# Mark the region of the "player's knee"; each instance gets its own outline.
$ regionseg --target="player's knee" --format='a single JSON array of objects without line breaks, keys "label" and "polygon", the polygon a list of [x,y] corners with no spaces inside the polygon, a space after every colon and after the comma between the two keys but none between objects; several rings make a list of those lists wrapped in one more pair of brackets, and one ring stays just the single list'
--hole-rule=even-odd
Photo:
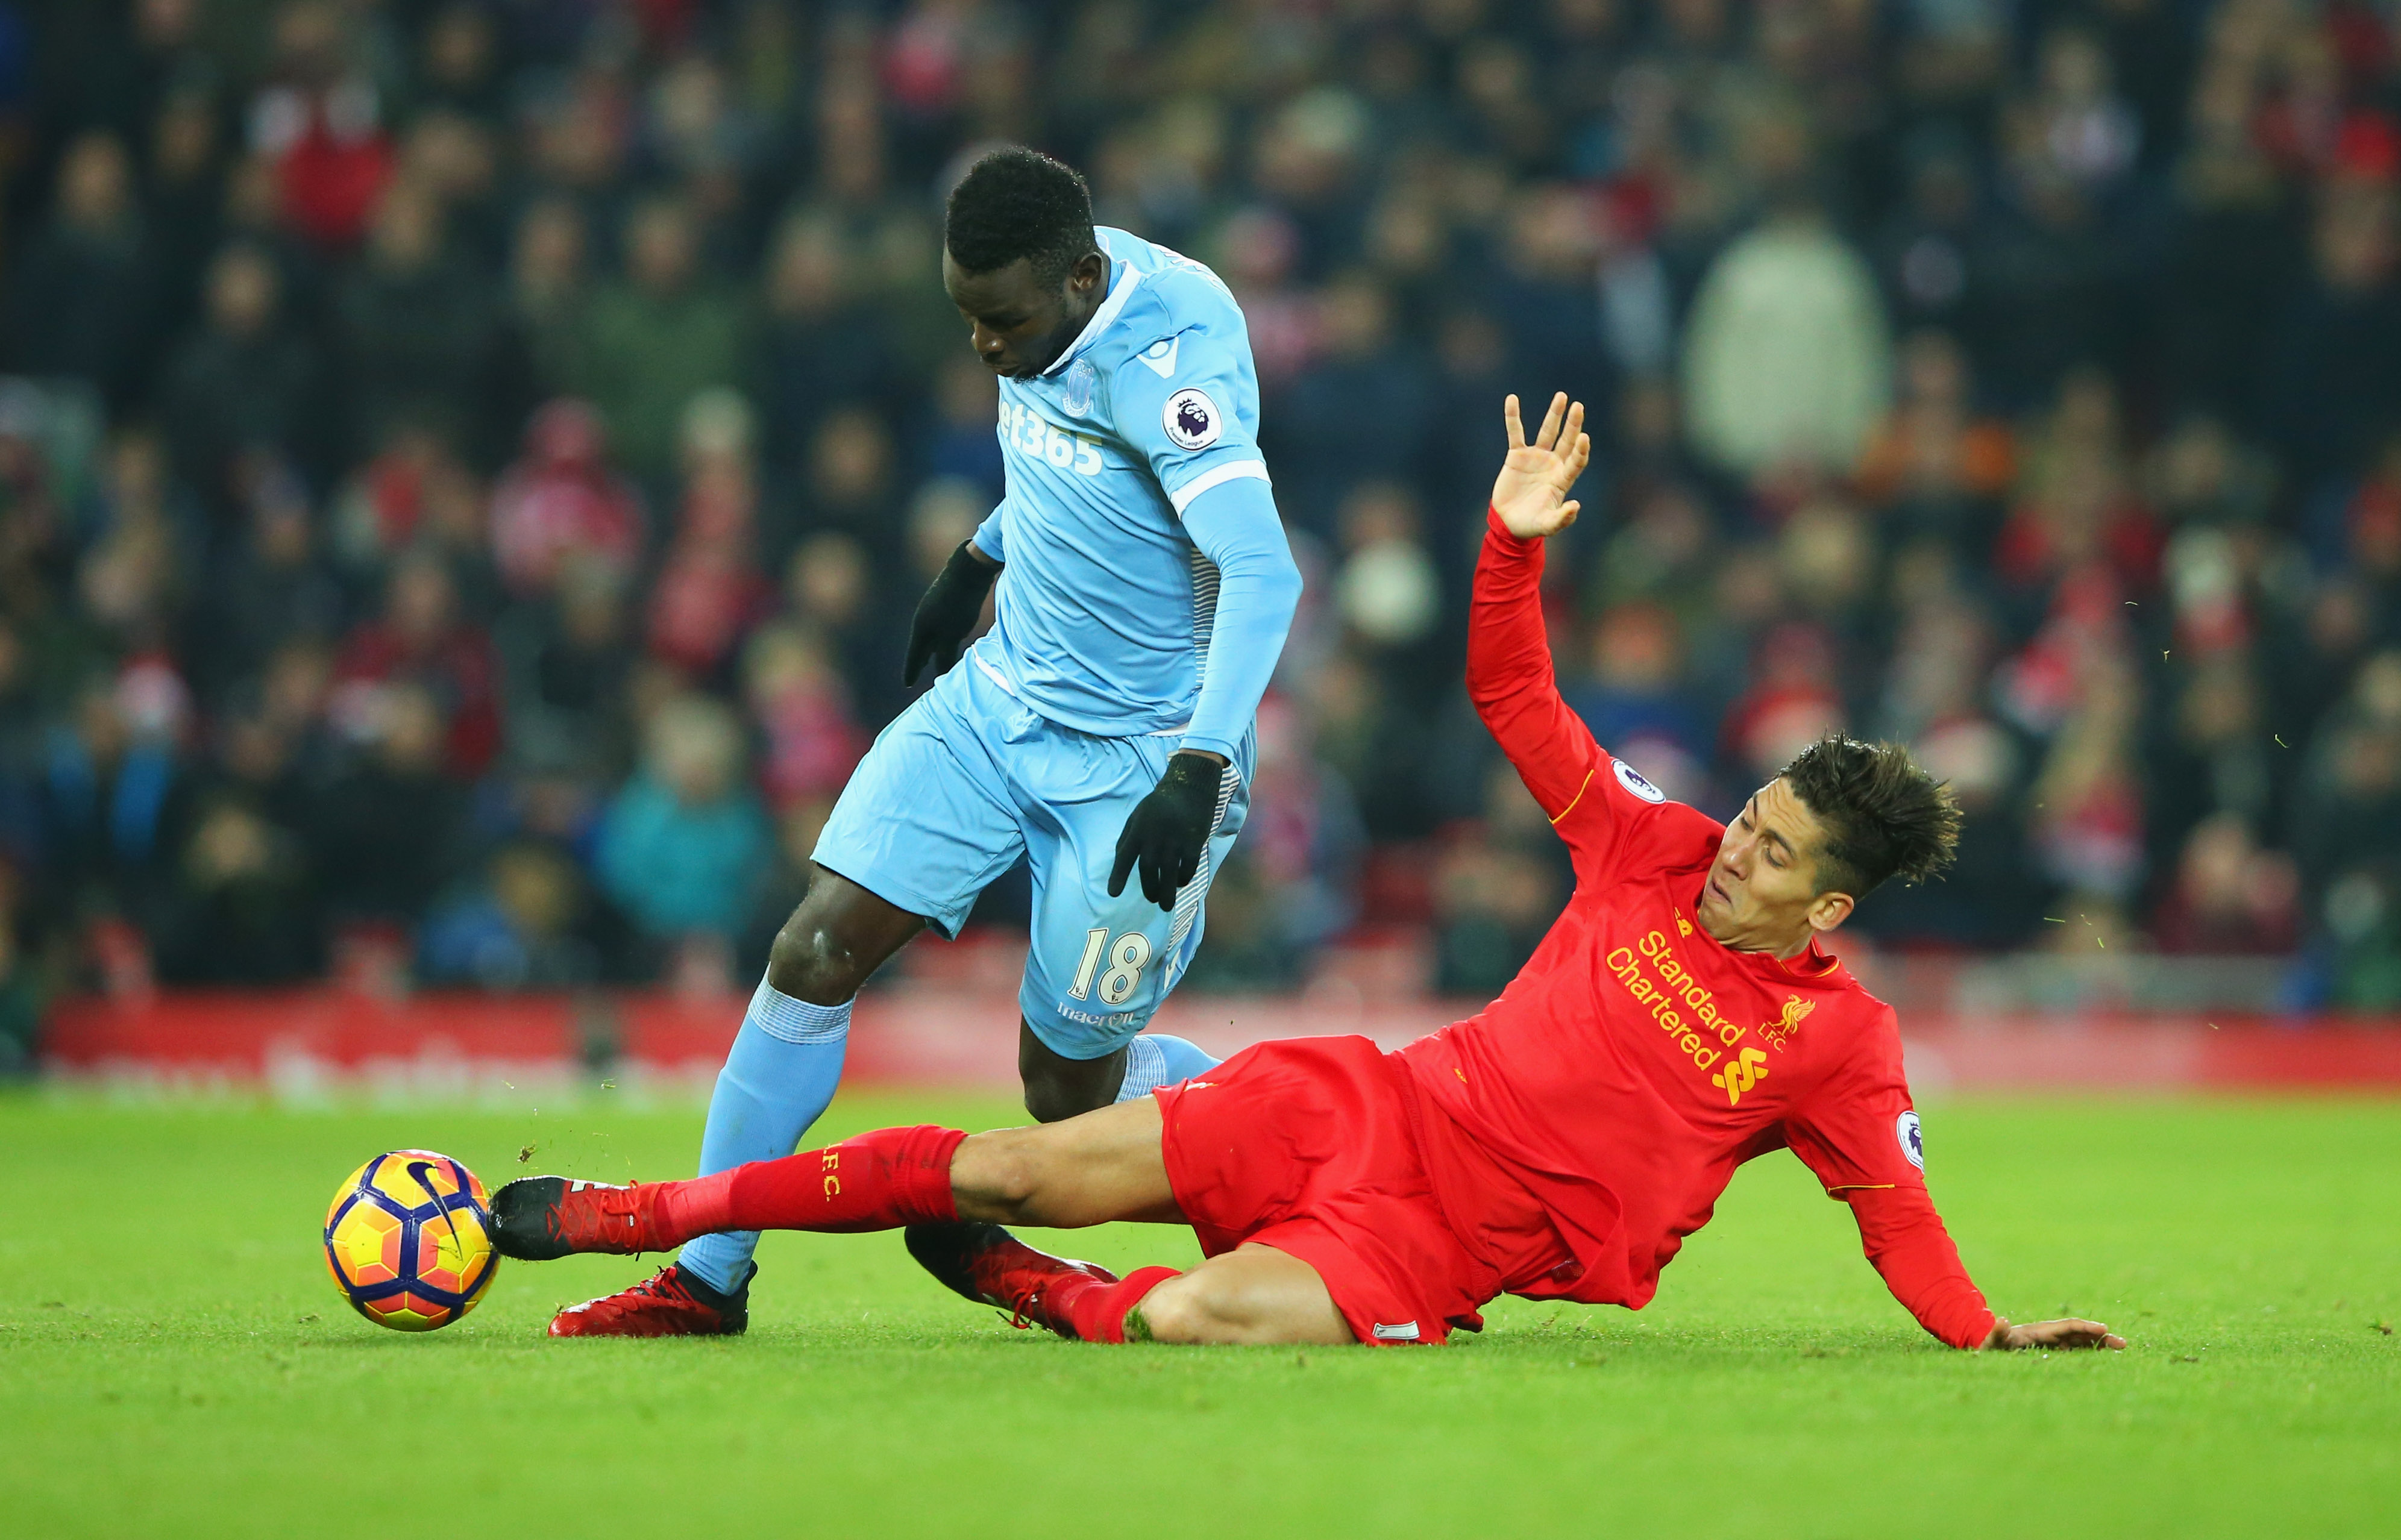
[{"label": "player's knee", "polygon": [[1026,1111],[1038,1124],[1057,1123],[1112,1104],[1122,1083],[1126,1062],[1125,1049],[1093,1059],[1073,1059],[1063,1056],[1044,1044],[1027,1023],[1021,1031],[1019,1065]]},{"label": "player's knee", "polygon": [[835,934],[831,927],[804,902],[783,926],[772,945],[767,977],[771,987],[782,993],[818,1005],[837,1005],[856,995],[864,980],[856,952]]},{"label": "player's knee", "polygon": [[1024,1084],[1023,1103],[1028,1113],[1039,1124],[1058,1123],[1111,1103],[1114,1093],[1104,1094],[1096,1084],[1085,1080],[1049,1076],[1029,1076]]}]

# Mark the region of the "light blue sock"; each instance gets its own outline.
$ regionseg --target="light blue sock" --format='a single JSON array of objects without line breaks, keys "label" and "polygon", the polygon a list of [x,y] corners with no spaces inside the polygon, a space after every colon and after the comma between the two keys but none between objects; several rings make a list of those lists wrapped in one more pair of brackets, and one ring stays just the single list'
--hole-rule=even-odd
[{"label": "light blue sock", "polygon": [[1175,1083],[1213,1069],[1220,1062],[1187,1041],[1167,1035],[1145,1032],[1130,1040],[1124,1078],[1116,1100],[1122,1103],[1147,1095],[1159,1086]]},{"label": "light blue sock", "polygon": [[[827,1107],[841,1078],[852,1002],[824,1007],[781,993],[762,978],[715,1085],[704,1133],[698,1175],[708,1176],[747,1162],[789,1156]],[[679,1264],[720,1292],[733,1292],[747,1280],[759,1236],[754,1231],[704,1234],[683,1247]]]}]

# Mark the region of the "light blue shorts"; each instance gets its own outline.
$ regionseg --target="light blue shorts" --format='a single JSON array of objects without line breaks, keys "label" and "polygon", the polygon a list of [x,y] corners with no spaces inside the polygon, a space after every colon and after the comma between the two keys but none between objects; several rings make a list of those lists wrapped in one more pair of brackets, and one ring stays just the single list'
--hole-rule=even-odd
[{"label": "light blue shorts", "polygon": [[1255,745],[1246,736],[1241,759],[1221,788],[1215,828],[1200,869],[1169,913],[1145,898],[1135,871],[1117,899],[1106,893],[1118,839],[1134,805],[1154,788],[1178,742],[1174,736],[1098,737],[1059,725],[1022,704],[965,657],[883,731],[849,780],[815,849],[814,860],[954,937],[980,893],[1025,853],[1032,872],[1032,938],[1019,1001],[1023,1017],[1045,1045],[1064,1057],[1085,1061],[1113,1053],[1138,1032],[1180,978],[1201,941],[1205,893],[1244,821]]}]

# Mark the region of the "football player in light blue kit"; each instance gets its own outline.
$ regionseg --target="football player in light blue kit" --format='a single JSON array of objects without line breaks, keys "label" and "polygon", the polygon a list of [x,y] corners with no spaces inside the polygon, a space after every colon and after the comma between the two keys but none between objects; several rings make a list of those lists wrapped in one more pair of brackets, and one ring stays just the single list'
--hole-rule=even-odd
[{"label": "football player in light blue kit", "polygon": [[[925,925],[954,936],[981,890],[1024,855],[1033,870],[1034,932],[1021,992],[1020,1065],[1029,1112],[1051,1122],[1188,1078],[1215,1062],[1188,1042],[1142,1031],[1199,947],[1207,886],[1243,822],[1254,754],[1253,717],[1280,652],[1301,589],[1256,443],[1257,389],[1244,320],[1224,285],[1202,266],[1118,229],[1095,229],[1081,176],[1032,150],[1002,149],[978,161],[950,198],[943,279],[981,359],[1001,376],[999,419],[1008,493],[920,602],[905,664],[910,683],[932,661],[941,677],[881,735],[848,784],[815,850],[812,888],[782,932],[712,1097],[700,1174],[790,1153],[833,1095],[855,994],[872,971]],[[755,1234],[698,1238],[652,1280],[559,1313],[553,1335],[722,1334],[745,1330]],[[996,580],[997,621],[959,661]],[[946,1239],[912,1233],[912,1250]]]}]

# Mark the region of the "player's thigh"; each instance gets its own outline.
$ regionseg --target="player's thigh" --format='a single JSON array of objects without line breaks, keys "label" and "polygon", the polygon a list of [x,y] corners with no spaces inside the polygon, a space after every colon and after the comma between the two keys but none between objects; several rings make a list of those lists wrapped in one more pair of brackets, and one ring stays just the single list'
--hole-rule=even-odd
[{"label": "player's thigh", "polygon": [[1309,1262],[1268,1246],[1246,1243],[1160,1285],[1143,1300],[1139,1311],[1146,1334],[1159,1342],[1199,1344],[1288,1343],[1306,1344],[1349,1344],[1357,1341],[1321,1275]]},{"label": "player's thigh", "polygon": [[1012,864],[1024,846],[1018,815],[995,755],[995,740],[1006,728],[990,715],[971,661],[956,666],[882,732],[847,783],[813,852],[813,860],[908,913],[921,916],[945,936],[954,936],[979,893]]},{"label": "player's thigh", "polygon": [[1171,910],[1143,896],[1138,877],[1130,873],[1118,895],[1108,893],[1118,838],[1136,804],[1155,787],[1173,746],[1171,739],[1104,740],[1060,733],[1044,745],[1044,761],[1015,771],[1033,879],[1033,933],[1020,1002],[1022,1017],[1044,1046],[1065,1059],[1096,1060],[1116,1051],[1143,1028],[1180,978],[1200,939],[1207,887],[1241,828],[1248,802],[1242,775],[1228,770],[1209,850]]},{"label": "player's thigh", "polygon": [[1052,1124],[972,1135],[962,1142],[953,1159],[951,1182],[963,1219],[1070,1228],[1119,1220],[1180,1221],[1161,1149],[1163,1116],[1155,1098],[1142,1097]]}]

